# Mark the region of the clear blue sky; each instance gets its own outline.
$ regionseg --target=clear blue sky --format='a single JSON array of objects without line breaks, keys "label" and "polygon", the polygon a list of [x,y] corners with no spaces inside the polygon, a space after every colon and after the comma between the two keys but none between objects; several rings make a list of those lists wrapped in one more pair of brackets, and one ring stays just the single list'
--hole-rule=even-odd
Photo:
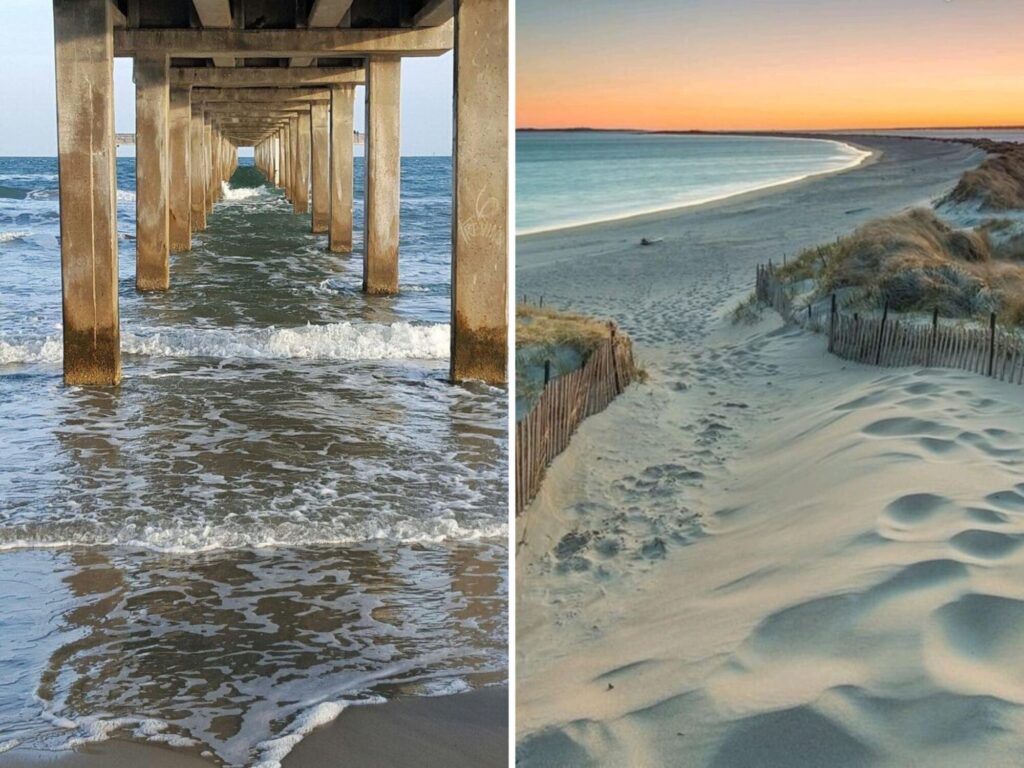
[{"label": "clear blue sky", "polygon": [[[56,156],[56,118],[52,10],[52,0],[0,0],[0,152],[0,156]],[[402,155],[450,155],[452,138],[452,54],[443,57],[407,59],[402,62]],[[131,59],[116,59],[114,68],[116,125],[118,132],[134,132],[134,90]],[[356,96],[356,129],[363,131],[363,88],[358,88]],[[120,154],[131,154],[130,150],[122,149]]]}]

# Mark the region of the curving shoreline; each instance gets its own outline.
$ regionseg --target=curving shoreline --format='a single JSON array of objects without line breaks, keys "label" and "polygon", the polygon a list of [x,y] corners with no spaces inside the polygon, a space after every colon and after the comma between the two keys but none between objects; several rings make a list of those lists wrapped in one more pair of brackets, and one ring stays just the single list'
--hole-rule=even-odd
[{"label": "curving shoreline", "polygon": [[[736,190],[683,203],[673,203],[648,209],[630,211],[594,219],[582,220],[575,222],[517,230],[516,237],[528,237],[604,224],[620,222],[710,205],[749,195],[767,192],[791,185],[856,169],[877,159],[877,153],[849,141],[803,136],[789,136],[749,134],[750,137],[780,141],[796,141],[830,143],[852,150],[857,154],[845,165],[838,168],[830,168],[810,173],[797,175],[759,184],[755,184]],[[734,134],[712,134],[716,136],[728,137]],[[737,134],[740,138],[746,135]]]}]

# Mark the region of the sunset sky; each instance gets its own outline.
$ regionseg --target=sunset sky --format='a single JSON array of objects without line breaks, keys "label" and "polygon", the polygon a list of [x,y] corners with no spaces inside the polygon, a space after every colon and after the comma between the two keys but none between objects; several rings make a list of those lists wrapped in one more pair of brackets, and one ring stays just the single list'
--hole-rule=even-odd
[{"label": "sunset sky", "polygon": [[1024,125],[1024,0],[585,0],[578,2],[517,0],[517,126],[522,127],[627,127],[653,129],[800,129]]}]

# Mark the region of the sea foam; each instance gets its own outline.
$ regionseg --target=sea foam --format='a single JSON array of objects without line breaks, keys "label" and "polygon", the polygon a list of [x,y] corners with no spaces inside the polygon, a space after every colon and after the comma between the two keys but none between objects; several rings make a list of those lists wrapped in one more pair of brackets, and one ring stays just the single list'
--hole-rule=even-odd
[{"label": "sea foam", "polygon": [[222,182],[223,199],[227,201],[238,201],[250,199],[262,196],[263,192],[263,187],[240,187],[236,188],[232,187],[226,182]]},{"label": "sea foam", "polygon": [[[293,328],[231,329],[166,328],[138,333],[124,332],[121,337],[121,350],[126,354],[156,357],[180,358],[199,357],[225,359],[317,359],[353,361],[418,359],[423,360],[440,360],[449,357],[450,326],[446,324],[416,325],[404,321],[391,324],[342,322]],[[62,341],[59,336],[13,342],[0,338],[0,365],[23,363],[60,363],[62,359]]]}]

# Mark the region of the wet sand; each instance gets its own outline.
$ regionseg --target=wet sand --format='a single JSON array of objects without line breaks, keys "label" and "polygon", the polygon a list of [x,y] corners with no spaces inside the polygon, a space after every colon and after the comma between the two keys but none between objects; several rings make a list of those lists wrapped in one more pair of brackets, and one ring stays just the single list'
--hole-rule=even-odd
[{"label": "wet sand", "polygon": [[[508,687],[500,686],[452,696],[398,699],[378,706],[355,706],[344,710],[335,721],[311,732],[283,761],[284,768],[367,768],[374,766],[441,768],[507,765],[508,733]],[[153,768],[208,768],[214,764],[198,756],[153,746],[115,740],[87,746],[75,752],[47,752],[16,750],[0,755],[0,768],[106,768],[146,766]]]},{"label": "wet sand", "polygon": [[[630,332],[650,378],[583,425],[570,447],[552,466],[542,492],[518,523],[517,580],[517,751],[520,766],[653,765],[724,768],[1017,765],[1024,720],[1024,684],[1020,675],[1024,629],[1024,390],[957,371],[858,367],[827,355],[823,338],[785,327],[770,312],[756,325],[732,325],[728,311],[753,288],[754,266],[848,232],[863,221],[937,198],[983,157],[968,146],[860,136],[854,142],[882,152],[872,166],[745,198],[661,216],[519,239],[517,275],[519,293],[545,294],[545,304],[613,316]],[[640,237],[666,239],[641,249]]]}]

